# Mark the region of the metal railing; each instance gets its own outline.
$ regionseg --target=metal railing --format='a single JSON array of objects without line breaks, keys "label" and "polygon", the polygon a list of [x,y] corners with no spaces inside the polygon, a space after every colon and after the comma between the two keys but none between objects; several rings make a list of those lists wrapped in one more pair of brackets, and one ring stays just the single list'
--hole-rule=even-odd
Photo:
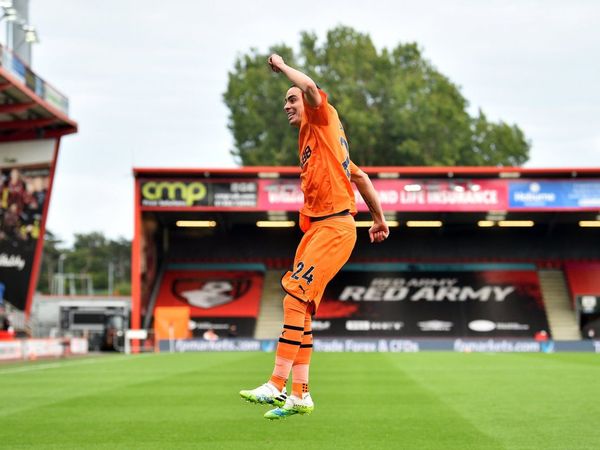
[{"label": "metal railing", "polygon": [[0,45],[0,66],[4,68],[24,85],[33,91],[36,95],[44,100],[52,106],[58,109],[68,116],[69,102],[68,98],[36,74],[20,59],[10,50]]}]

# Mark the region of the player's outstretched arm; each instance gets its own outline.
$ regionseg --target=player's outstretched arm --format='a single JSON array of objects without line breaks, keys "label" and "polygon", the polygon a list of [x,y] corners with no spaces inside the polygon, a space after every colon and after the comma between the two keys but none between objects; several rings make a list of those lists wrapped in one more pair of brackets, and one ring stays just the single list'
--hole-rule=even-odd
[{"label": "player's outstretched arm", "polygon": [[351,173],[351,180],[356,186],[369,209],[371,215],[374,223],[369,230],[369,234],[371,243],[379,243],[384,241],[389,235],[389,228],[386,222],[378,195],[370,179],[366,173],[359,169]]},{"label": "player's outstretched arm", "polygon": [[297,87],[302,90],[309,105],[315,108],[319,106],[322,100],[316,84],[309,76],[298,70],[287,65],[284,61],[282,57],[276,54],[272,54],[268,59],[268,63],[272,70],[277,73],[281,72]]}]

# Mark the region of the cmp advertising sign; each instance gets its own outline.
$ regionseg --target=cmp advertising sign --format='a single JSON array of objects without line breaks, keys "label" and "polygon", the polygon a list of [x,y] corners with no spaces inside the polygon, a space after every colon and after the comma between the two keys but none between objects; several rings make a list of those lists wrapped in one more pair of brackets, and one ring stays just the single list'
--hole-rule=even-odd
[{"label": "cmp advertising sign", "polygon": [[141,182],[141,207],[152,207],[167,208],[171,207],[182,208],[207,207],[228,208],[232,207],[245,208],[255,208],[257,204],[257,181],[207,182],[203,182],[196,180],[146,180]]},{"label": "cmp advertising sign", "polygon": [[[600,182],[592,180],[550,180],[460,179],[447,180],[433,179],[400,179],[394,180],[373,178],[373,184],[385,211],[438,212],[470,212],[540,210],[597,210],[600,206]],[[143,209],[223,209],[234,209],[250,211],[298,211],[304,203],[299,178],[265,179],[241,179],[219,180],[172,178],[168,179],[146,179],[141,181],[140,190],[141,195],[140,202]],[[356,188],[354,192],[358,211],[369,211]]]},{"label": "cmp advertising sign", "polygon": [[320,336],[350,336],[455,337],[531,337],[540,330],[549,330],[537,274],[534,270],[430,271],[395,271],[343,270],[329,283],[312,326]]},{"label": "cmp advertising sign", "polygon": [[[247,210],[272,211],[298,211],[304,203],[299,179],[285,179],[229,180],[225,181],[184,179],[162,179],[142,180],[140,188],[142,208],[148,209],[187,208],[191,209],[236,208]],[[394,211],[477,211],[500,210],[507,208],[508,188],[505,180],[480,180],[476,182],[465,180],[446,181],[442,180],[381,180],[374,179],[373,183],[385,210]],[[358,211],[368,211],[367,207],[359,193],[355,190]]]},{"label": "cmp advertising sign", "polygon": [[[478,211],[503,210],[507,208],[507,200],[508,194],[506,182],[502,180],[480,180],[476,182],[468,180],[386,180],[374,179],[373,183],[384,210],[389,211]],[[297,210],[301,208],[303,203],[303,196],[298,180],[290,179],[278,180],[260,180],[259,206],[264,210]],[[355,189],[355,197],[358,211],[369,211],[359,192]]]}]

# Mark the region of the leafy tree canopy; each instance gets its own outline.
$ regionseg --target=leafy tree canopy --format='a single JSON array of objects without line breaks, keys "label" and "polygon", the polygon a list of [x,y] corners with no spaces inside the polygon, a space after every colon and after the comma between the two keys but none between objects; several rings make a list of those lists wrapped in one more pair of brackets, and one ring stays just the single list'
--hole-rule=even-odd
[{"label": "leafy tree canopy", "polygon": [[234,138],[235,148],[231,153],[244,165],[298,165],[297,132],[291,129],[283,112],[284,96],[290,84],[284,75],[271,73],[266,63],[268,56],[274,52],[280,54],[288,64],[307,73],[328,93],[330,101],[338,110],[350,143],[351,157],[358,165],[372,166],[521,165],[528,160],[530,145],[520,127],[502,122],[489,122],[482,111],[472,118],[467,111],[468,103],[457,86],[425,59],[416,43],[398,44],[395,48],[378,51],[368,35],[343,25],[328,32],[325,41],[320,44],[315,33],[301,32],[300,50],[296,53],[286,45],[274,45],[266,54],[252,48],[249,53],[238,57],[229,76],[224,100],[230,111],[229,126]]},{"label": "leafy tree canopy", "polygon": [[[94,288],[100,292],[111,294],[126,294],[130,293],[131,247],[131,242],[123,238],[112,240],[106,237],[100,232],[95,232],[76,234],[71,248],[65,248],[63,242],[48,229],[45,235],[41,275],[38,284],[38,290],[50,294],[53,277],[61,271],[65,273],[86,274],[91,276]],[[109,285],[108,278],[109,270],[112,270],[113,282],[113,292],[106,292]],[[60,260],[62,255],[63,260],[61,268]]]}]

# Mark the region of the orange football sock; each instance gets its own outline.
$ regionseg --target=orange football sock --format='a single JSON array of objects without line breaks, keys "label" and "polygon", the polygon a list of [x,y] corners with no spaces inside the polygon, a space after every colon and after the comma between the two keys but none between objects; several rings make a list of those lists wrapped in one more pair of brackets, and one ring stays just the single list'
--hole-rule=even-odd
[{"label": "orange football sock", "polygon": [[311,318],[310,312],[307,311],[305,315],[304,330],[300,347],[292,366],[292,394],[302,399],[302,394],[308,392],[309,372],[309,368],[312,352],[313,344],[313,340]]},{"label": "orange football sock", "polygon": [[283,302],[284,310],[284,323],[282,332],[277,347],[275,365],[270,381],[274,385],[281,391],[284,387],[303,340],[304,326],[307,304],[288,295],[286,295]]}]

